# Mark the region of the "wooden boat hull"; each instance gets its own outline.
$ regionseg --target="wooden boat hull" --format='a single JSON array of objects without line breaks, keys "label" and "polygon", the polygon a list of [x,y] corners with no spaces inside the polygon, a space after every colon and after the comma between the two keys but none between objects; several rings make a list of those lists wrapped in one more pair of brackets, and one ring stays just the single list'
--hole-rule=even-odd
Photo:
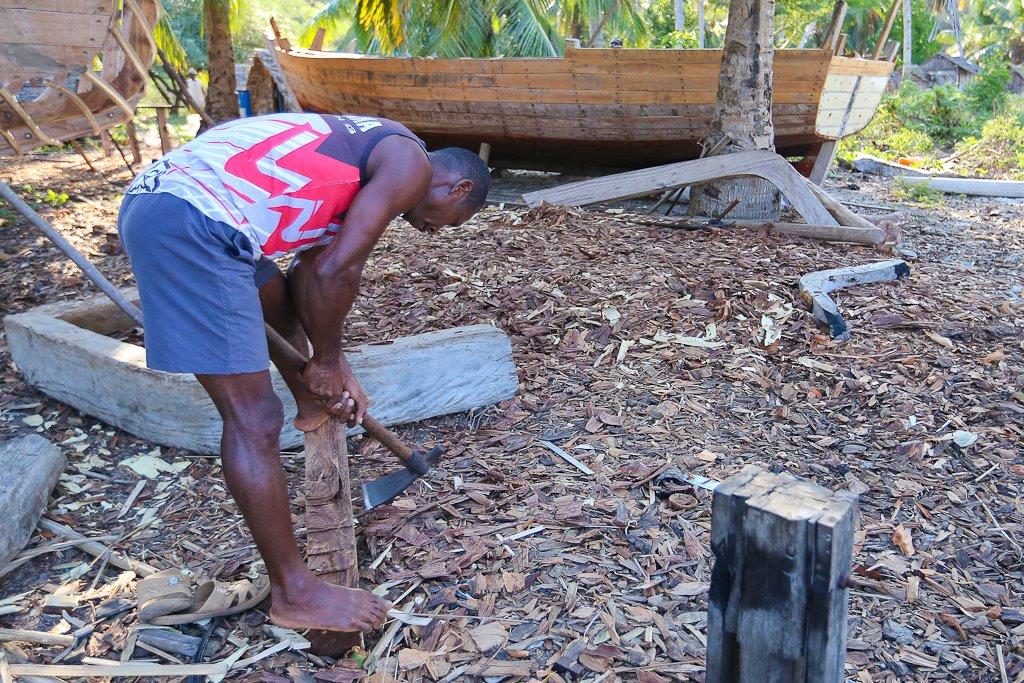
[{"label": "wooden boat hull", "polygon": [[[362,55],[275,48],[275,54],[289,86],[304,109],[328,113],[352,112],[384,116],[403,122],[434,147],[456,145],[475,149],[482,142],[490,143],[492,164],[509,167],[544,167],[552,164],[618,167],[640,167],[694,158],[700,153],[699,143],[709,132],[717,89],[722,50],[568,49],[564,58],[478,59],[386,58]],[[786,156],[803,156],[824,143],[858,132],[869,122],[880,101],[893,66],[889,61],[839,57],[820,49],[789,49],[776,51],[773,111],[777,151]]]},{"label": "wooden boat hull", "polygon": [[[40,146],[98,133],[130,120],[148,79],[148,70],[157,54],[150,30],[156,23],[160,9],[159,0],[127,0],[120,11],[115,0],[0,0],[0,109],[0,154],[23,153]],[[92,62],[97,55],[102,63],[102,71],[92,72]]]}]

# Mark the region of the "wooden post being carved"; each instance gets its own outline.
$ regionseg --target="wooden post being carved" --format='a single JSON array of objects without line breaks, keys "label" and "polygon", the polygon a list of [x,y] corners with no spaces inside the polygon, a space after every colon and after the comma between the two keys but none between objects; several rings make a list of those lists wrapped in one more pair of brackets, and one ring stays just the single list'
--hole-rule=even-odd
[{"label": "wooden post being carved", "polygon": [[[305,434],[306,475],[305,488],[307,539],[306,555],[308,567],[326,582],[348,587],[358,587],[359,577],[346,438],[346,425],[333,417],[316,429]],[[315,653],[336,657],[342,656],[353,647],[362,643],[361,633],[335,633],[323,631],[311,631],[308,637]]]},{"label": "wooden post being carved", "polygon": [[857,498],[850,493],[837,493],[787,474],[773,474],[751,465],[722,483],[714,492],[711,541],[716,560],[712,575],[708,612],[707,683],[840,683],[843,679],[847,625],[848,591],[845,580],[850,571]]}]

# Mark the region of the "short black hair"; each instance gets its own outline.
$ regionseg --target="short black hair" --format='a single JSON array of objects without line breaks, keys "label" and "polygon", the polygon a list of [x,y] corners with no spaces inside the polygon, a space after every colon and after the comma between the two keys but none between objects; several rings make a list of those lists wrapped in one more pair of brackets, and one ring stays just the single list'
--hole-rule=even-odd
[{"label": "short black hair", "polygon": [[473,182],[474,186],[465,201],[476,207],[483,206],[490,188],[490,174],[487,164],[476,154],[469,150],[458,147],[448,147],[433,152],[432,157],[444,168],[460,179],[467,179]]}]

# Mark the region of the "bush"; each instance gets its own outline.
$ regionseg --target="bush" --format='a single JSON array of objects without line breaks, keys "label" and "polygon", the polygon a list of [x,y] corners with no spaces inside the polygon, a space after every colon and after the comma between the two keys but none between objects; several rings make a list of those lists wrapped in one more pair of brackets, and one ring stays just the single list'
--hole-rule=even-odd
[{"label": "bush", "polygon": [[1011,72],[1008,64],[1004,60],[989,60],[984,62],[980,71],[965,89],[965,94],[972,110],[986,117],[990,117],[1005,105],[1008,95],[1007,89],[1011,80]]}]

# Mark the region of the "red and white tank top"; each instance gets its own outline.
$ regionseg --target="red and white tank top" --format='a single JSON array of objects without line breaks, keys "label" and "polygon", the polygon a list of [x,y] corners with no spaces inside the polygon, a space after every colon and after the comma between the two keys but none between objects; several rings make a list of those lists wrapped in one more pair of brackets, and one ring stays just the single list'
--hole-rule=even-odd
[{"label": "red and white tank top", "polygon": [[167,192],[183,199],[210,218],[225,223],[244,233],[261,254],[270,258],[328,242],[337,231],[344,213],[367,180],[366,163],[377,142],[393,134],[410,138],[425,148],[424,142],[399,123],[384,118],[350,115],[294,114],[284,113],[240,119],[216,127],[168,154],[134,179],[127,190],[128,194]]}]

